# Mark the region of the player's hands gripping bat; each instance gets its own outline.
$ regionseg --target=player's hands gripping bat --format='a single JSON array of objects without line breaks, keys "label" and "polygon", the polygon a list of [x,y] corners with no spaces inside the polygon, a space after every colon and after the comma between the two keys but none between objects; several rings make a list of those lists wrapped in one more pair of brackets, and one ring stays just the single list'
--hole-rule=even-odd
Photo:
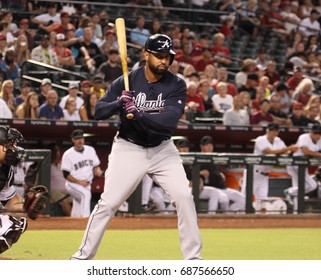
[{"label": "player's hands gripping bat", "polygon": [[[123,18],[117,18],[115,22],[116,27],[117,37],[121,62],[124,80],[125,91],[129,91],[128,67],[127,62],[127,46],[126,37],[125,22]],[[131,113],[127,113],[126,117],[128,118],[126,119],[133,119],[134,115]]]}]

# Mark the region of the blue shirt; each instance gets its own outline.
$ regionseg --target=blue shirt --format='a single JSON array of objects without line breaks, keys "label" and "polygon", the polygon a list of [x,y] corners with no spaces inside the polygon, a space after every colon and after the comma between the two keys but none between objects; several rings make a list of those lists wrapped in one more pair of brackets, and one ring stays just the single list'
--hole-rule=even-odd
[{"label": "blue shirt", "polygon": [[131,30],[130,36],[131,42],[137,42],[141,45],[143,46],[148,38],[150,37],[150,33],[148,29],[140,29],[137,27]]},{"label": "blue shirt", "polygon": [[146,147],[153,147],[157,146],[163,141],[171,138],[173,132],[176,127],[179,120],[184,111],[186,96],[186,85],[184,81],[175,75],[168,71],[164,74],[162,78],[156,82],[152,83],[148,82],[145,76],[144,67],[141,67],[129,73],[129,87],[134,93],[134,102],[139,111],[138,119],[129,121],[126,117],[126,113],[119,105],[118,99],[124,89],[124,80],[122,76],[115,80],[102,98],[97,102],[94,115],[96,120],[103,120],[108,118],[115,114],[120,113],[120,117],[119,136],[138,145]]},{"label": "blue shirt", "polygon": [[44,104],[40,106],[39,111],[39,118],[43,118],[57,120],[63,118],[64,118],[64,116],[63,111],[59,105],[56,105],[53,111],[50,107],[49,107],[47,103],[44,103]]}]

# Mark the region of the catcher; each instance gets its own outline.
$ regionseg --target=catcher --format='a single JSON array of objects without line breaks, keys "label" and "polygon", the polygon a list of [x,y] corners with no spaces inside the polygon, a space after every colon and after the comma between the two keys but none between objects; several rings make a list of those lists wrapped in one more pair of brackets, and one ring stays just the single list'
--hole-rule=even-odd
[{"label": "catcher", "polygon": [[[42,186],[37,186],[29,188],[26,192],[24,200],[20,195],[17,194],[15,189],[12,185],[14,177],[14,167],[20,162],[24,155],[24,149],[17,146],[17,144],[25,141],[21,133],[16,129],[0,125],[0,212],[15,212],[20,213],[25,212],[30,219],[36,219],[43,208],[48,197],[48,191],[46,187]],[[24,217],[17,218],[10,215],[4,215],[0,214],[0,254],[10,248],[13,244],[17,242],[21,235],[27,229],[27,219]]]}]

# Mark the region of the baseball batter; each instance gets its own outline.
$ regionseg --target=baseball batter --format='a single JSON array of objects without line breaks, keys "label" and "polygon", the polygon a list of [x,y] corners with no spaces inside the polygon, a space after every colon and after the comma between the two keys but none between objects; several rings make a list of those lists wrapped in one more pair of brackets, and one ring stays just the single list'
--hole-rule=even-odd
[{"label": "baseball batter", "polygon": [[[161,34],[155,34],[148,38],[145,44],[145,53],[146,65],[129,73],[129,82],[131,91],[124,91],[124,81],[123,76],[115,80],[105,94],[96,105],[95,116],[96,120],[104,120],[120,112],[120,125],[119,130],[114,140],[105,177],[104,193],[92,212],[79,250],[70,259],[93,259],[96,253],[108,223],[119,207],[133,192],[145,174],[149,174],[154,181],[168,193],[177,210],[181,249],[184,259],[201,259],[201,253],[202,242],[197,223],[197,217],[193,199],[179,153],[171,139],[172,133],[184,111],[186,95],[186,86],[185,82],[167,70],[174,58],[175,53],[172,48],[172,41],[168,36]],[[133,120],[125,118],[128,113],[134,114]]]},{"label": "baseball batter", "polygon": [[[321,157],[321,152],[320,154],[321,146],[321,127],[318,123],[312,126],[312,127],[310,132],[300,135],[298,139],[296,144],[299,149],[292,155],[297,156],[308,156]],[[292,181],[292,185],[289,189],[285,190],[285,194],[289,202],[293,204],[293,212],[297,211],[298,181],[298,166],[287,166],[287,171],[290,176]],[[316,180],[308,174],[308,170],[306,167],[305,174],[305,183],[304,188],[306,194],[317,189],[318,185]]]},{"label": "baseball batter", "polygon": [[84,144],[84,131],[77,129],[71,133],[71,139],[73,143],[73,147],[69,148],[62,156],[61,168],[66,180],[66,189],[73,198],[73,203],[71,213],[71,217],[89,217],[90,213],[91,197],[91,185],[94,175],[99,177],[103,175],[103,171],[99,168],[100,161],[94,148]]},{"label": "baseball batter", "polygon": [[[256,138],[254,148],[254,155],[277,155],[292,152],[296,150],[296,146],[292,145],[287,147],[282,139],[278,137],[279,131],[279,126],[274,123],[270,123],[267,127],[266,134]],[[269,182],[269,173],[273,167],[270,165],[254,165],[253,170],[253,193],[256,199],[255,204],[256,211],[262,211],[266,210],[265,202],[268,196]],[[246,190],[246,172],[245,170],[243,178],[242,192],[245,194]]]}]

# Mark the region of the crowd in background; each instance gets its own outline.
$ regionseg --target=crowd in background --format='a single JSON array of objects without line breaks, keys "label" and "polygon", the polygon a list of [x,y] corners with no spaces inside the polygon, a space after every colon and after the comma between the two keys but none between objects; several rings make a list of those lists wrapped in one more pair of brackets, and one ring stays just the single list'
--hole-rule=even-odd
[{"label": "crowd in background", "polygon": [[[127,33],[128,40],[134,47],[129,48],[128,61],[130,68],[134,69],[144,64],[143,52],[144,43],[150,34],[165,33],[172,38],[176,57],[169,70],[184,79],[187,85],[187,96],[186,111],[183,118],[189,121],[196,121],[206,117],[213,117],[215,122],[237,125],[265,125],[271,122],[286,126],[306,126],[320,121],[319,78],[320,74],[321,53],[319,41],[321,4],[317,1],[286,1],[270,0],[228,1],[192,1],[192,6],[224,12],[215,28],[195,28],[181,24],[177,20],[174,24],[162,23],[172,13],[163,7],[187,7],[186,1],[136,1],[140,5],[151,4],[163,8],[151,10],[135,9],[135,21],[128,23],[132,28]],[[15,118],[83,120],[93,119],[93,110],[96,102],[104,93],[109,84],[122,74],[115,28],[106,9],[94,10],[88,5],[30,1],[16,1],[26,5],[22,8],[31,13],[25,18],[17,17],[13,10],[3,9],[1,13],[0,32],[0,118]],[[70,70],[86,73],[88,79],[79,83],[70,83],[63,97],[52,87],[50,79],[43,79],[37,88],[31,86],[29,81],[21,79],[22,65],[29,59]],[[264,40],[272,40],[274,35],[287,43],[286,58],[284,65],[271,55],[266,48],[260,48],[254,57],[243,57],[238,70],[235,66],[232,73],[230,65],[236,65],[230,51],[231,43],[239,37],[248,36],[251,40],[255,40],[267,34],[273,37],[264,37]],[[193,20],[208,21],[212,14],[192,13]],[[187,12],[178,15],[186,18]],[[159,11],[159,17],[153,17]]]}]

